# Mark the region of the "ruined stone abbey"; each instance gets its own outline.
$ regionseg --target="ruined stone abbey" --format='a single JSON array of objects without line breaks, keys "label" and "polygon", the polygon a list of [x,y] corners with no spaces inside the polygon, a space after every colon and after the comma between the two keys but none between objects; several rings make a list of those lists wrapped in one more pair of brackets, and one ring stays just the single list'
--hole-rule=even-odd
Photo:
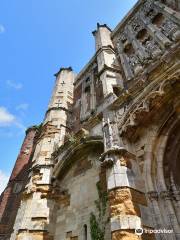
[{"label": "ruined stone abbey", "polygon": [[[60,69],[55,75],[56,80],[51,99],[42,124],[28,129],[8,184],[0,198],[0,240],[129,240],[180,240],[180,0],[139,0],[113,31],[106,25],[97,24],[97,28],[93,33],[95,40],[96,50],[93,56],[79,74],[75,74],[71,67]],[[162,229],[168,232],[158,231],[150,231]]]}]

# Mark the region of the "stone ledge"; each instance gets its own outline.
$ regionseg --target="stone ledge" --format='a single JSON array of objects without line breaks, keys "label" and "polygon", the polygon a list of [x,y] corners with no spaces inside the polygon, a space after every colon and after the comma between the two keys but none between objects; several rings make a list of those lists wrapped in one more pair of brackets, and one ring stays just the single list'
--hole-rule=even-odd
[{"label": "stone ledge", "polygon": [[112,146],[112,147],[108,149],[100,156],[99,160],[102,162],[103,162],[106,156],[106,155],[115,153],[116,154],[123,155],[121,156],[126,156],[131,158],[135,158],[135,155],[129,152],[123,147],[116,146]]},{"label": "stone ledge", "polygon": [[134,229],[141,228],[141,218],[137,216],[129,215],[125,215],[123,216],[124,215],[116,217],[111,218],[111,230],[112,232],[115,231],[122,229]]}]

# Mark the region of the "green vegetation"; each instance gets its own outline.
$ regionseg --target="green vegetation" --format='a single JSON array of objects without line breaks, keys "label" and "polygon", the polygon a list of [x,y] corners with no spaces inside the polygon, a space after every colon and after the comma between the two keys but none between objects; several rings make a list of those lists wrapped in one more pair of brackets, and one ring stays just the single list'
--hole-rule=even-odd
[{"label": "green vegetation", "polygon": [[99,181],[96,186],[97,186],[97,188],[99,199],[95,201],[95,204],[98,211],[98,217],[96,217],[94,213],[91,213],[90,218],[90,226],[91,236],[92,240],[104,240],[105,233],[105,229],[107,224],[109,221],[109,220],[106,215],[107,205],[108,195],[107,197],[107,192],[103,191],[102,190],[100,186],[100,185]]}]

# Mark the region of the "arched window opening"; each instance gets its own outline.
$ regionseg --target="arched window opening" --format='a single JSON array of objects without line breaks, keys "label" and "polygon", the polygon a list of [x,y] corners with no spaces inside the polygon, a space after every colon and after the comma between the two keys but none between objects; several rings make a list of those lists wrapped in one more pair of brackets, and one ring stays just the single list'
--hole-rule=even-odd
[{"label": "arched window opening", "polygon": [[160,27],[163,21],[164,21],[164,17],[162,13],[159,13],[152,19],[152,23],[158,27]]},{"label": "arched window opening", "polygon": [[86,223],[83,227],[83,231],[84,239],[85,240],[89,239],[87,237],[87,227]]},{"label": "arched window opening", "polygon": [[134,50],[132,44],[128,43],[124,48],[124,52],[128,55],[134,54]]},{"label": "arched window opening", "polygon": [[149,36],[147,30],[145,29],[143,29],[139,31],[136,36],[138,40],[142,42],[143,44]]},{"label": "arched window opening", "polygon": [[89,93],[90,95],[90,86],[88,86],[90,85],[86,86],[84,91],[86,92],[84,93]]}]

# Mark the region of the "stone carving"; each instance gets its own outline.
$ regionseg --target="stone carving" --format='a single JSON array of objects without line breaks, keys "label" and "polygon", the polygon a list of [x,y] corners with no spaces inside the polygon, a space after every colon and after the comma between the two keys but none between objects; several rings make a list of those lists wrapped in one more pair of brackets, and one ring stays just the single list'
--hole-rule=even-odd
[{"label": "stone carving", "polygon": [[142,11],[147,14],[152,8],[153,6],[153,0],[149,0],[145,1],[145,2],[142,7],[141,10]]},{"label": "stone carving", "polygon": [[180,31],[177,25],[170,20],[168,19],[166,19],[162,24],[161,29],[163,34],[165,35],[174,41],[178,41],[180,38]]},{"label": "stone carving", "polygon": [[129,63],[131,67],[134,72],[135,76],[136,75],[142,71],[143,69],[141,65],[141,63],[139,57],[134,54],[132,55],[130,55],[129,58]]},{"label": "stone carving", "polygon": [[178,8],[177,4],[178,6],[177,2],[178,4],[178,0],[168,0],[164,1],[166,0],[161,0],[162,4],[167,6],[171,8],[176,10],[177,12],[177,6]]},{"label": "stone carving", "polygon": [[139,12],[138,15],[137,15],[132,19],[130,23],[135,33],[136,31],[136,33],[143,29],[143,26],[141,21],[139,17]]},{"label": "stone carving", "polygon": [[[168,48],[172,44],[171,40],[177,42],[180,38],[180,32],[179,28],[176,23],[172,22],[174,21],[163,14],[162,15],[162,10],[156,6],[158,3],[151,0],[146,0],[141,6],[138,12],[134,14],[132,18],[128,20],[126,25],[122,27],[121,31],[119,33],[118,37],[118,41],[116,42],[118,51],[120,54],[123,69],[128,80],[131,79],[134,75],[137,76],[142,72],[142,66],[153,63],[152,59],[157,59],[161,57],[165,51],[165,48]],[[125,50],[126,46],[131,43],[135,51],[131,52],[126,52]],[[143,39],[138,39],[138,33],[144,29],[146,32],[142,38]],[[127,29],[132,29],[130,31]]]},{"label": "stone carving", "polygon": [[157,44],[156,44],[154,40],[148,40],[147,42],[146,40],[145,46],[146,50],[151,57],[154,58],[155,58],[161,55],[161,51]]},{"label": "stone carving", "polygon": [[[109,120],[111,119],[107,119],[107,122],[105,123],[103,128],[105,141],[106,143],[106,149],[110,149],[111,147],[116,146],[118,145],[119,141],[117,133],[118,133],[117,123],[116,123],[112,121]],[[115,116],[114,117],[115,119]]]},{"label": "stone carving", "polygon": [[149,103],[145,101],[142,103],[137,107],[135,109],[133,112],[130,112],[128,120],[126,122],[121,129],[121,135],[123,135],[126,131],[126,133],[128,132],[129,133],[125,136],[129,136],[129,137],[133,135],[136,127],[138,124],[138,122],[142,120],[144,116],[146,116],[149,111]]},{"label": "stone carving", "polygon": [[120,35],[120,36],[119,40],[123,43],[125,43],[127,41],[127,37],[125,33],[126,32],[122,32]]},{"label": "stone carving", "polygon": [[[169,80],[165,80],[160,84],[153,89],[145,98],[143,102],[140,102],[140,104],[136,106],[131,105],[130,109],[127,112],[127,116],[123,119],[121,121],[119,125],[117,126],[119,127],[121,136],[127,136],[125,137],[132,140],[132,139],[137,137],[135,133],[139,125],[142,123],[144,124],[146,120],[153,110],[154,109],[159,109],[163,104],[163,100],[165,96],[165,94],[171,91],[171,86],[172,80],[168,79]],[[178,87],[178,81],[177,83],[176,87],[177,85]]]}]

